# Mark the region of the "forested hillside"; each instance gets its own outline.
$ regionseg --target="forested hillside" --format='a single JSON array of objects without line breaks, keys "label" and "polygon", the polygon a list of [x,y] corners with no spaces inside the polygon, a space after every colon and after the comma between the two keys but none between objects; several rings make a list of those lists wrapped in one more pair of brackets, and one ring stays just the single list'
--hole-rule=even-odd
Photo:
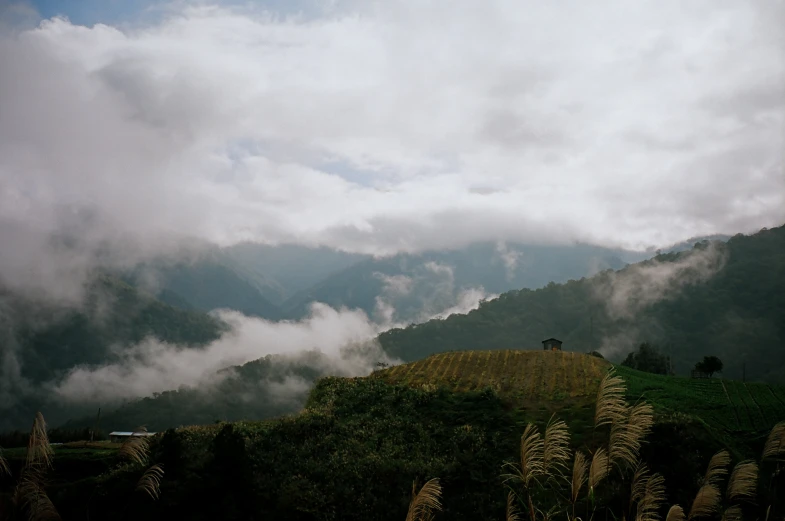
[{"label": "forested hillside", "polygon": [[89,284],[84,301],[78,305],[60,305],[31,299],[7,292],[0,294],[0,320],[3,325],[0,372],[3,376],[3,401],[0,405],[0,430],[29,423],[30,411],[42,406],[54,422],[68,418],[68,408],[51,401],[50,390],[41,385],[63,376],[70,369],[77,366],[110,363],[119,357],[123,347],[138,343],[148,336],[164,342],[198,347],[218,338],[226,326],[220,320],[201,312],[179,309],[166,304],[111,276],[99,275]]},{"label": "forested hillside", "polygon": [[[704,242],[691,251],[665,254],[615,273],[607,271],[592,277],[560,284],[552,283],[541,289],[510,291],[493,300],[485,302],[472,312],[384,333],[379,338],[386,352],[406,360],[417,360],[433,353],[450,350],[523,348],[539,349],[544,338],[556,337],[564,341],[565,350],[584,352],[599,348],[613,360],[619,361],[641,341],[655,342],[672,360],[676,371],[683,374],[705,355],[718,355],[725,363],[724,377],[741,378],[744,369],[749,380],[785,381],[785,226],[747,236],[739,235],[709,248]],[[715,257],[720,269],[703,277],[689,270],[689,256],[697,253]]]}]

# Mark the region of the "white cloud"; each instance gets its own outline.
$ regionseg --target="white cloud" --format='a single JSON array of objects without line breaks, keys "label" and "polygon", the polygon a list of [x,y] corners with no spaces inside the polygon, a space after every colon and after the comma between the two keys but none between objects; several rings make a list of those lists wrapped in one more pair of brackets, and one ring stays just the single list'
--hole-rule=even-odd
[{"label": "white cloud", "polygon": [[[341,2],[307,17],[277,17],[247,8],[175,7],[155,24],[122,29],[99,24],[89,28],[54,18],[34,29],[0,36],[0,240],[16,249],[15,262],[0,259],[0,278],[13,279],[23,270],[39,281],[35,265],[20,267],[20,259],[51,256],[48,246],[19,239],[13,223],[45,232],[61,228],[62,207],[88,208],[95,218],[84,241],[93,246],[132,235],[140,243],[168,244],[175,233],[228,244],[242,239],[320,244],[374,253],[458,246],[476,240],[548,242],[576,240],[633,247],[672,243],[684,238],[718,232],[752,231],[785,222],[785,182],[782,141],[785,122],[785,35],[778,24],[785,16],[782,2],[705,1],[691,2],[610,2],[600,6],[579,2],[522,4],[518,2]],[[320,168],[336,162],[352,170],[356,183]]]},{"label": "white cloud", "polygon": [[655,259],[639,264],[632,265],[618,272],[610,272],[598,279],[595,291],[598,297],[604,302],[609,317],[613,319],[630,319],[646,308],[657,302],[674,297],[683,287],[707,281],[724,267],[727,257],[727,252],[719,242],[713,242],[703,249],[693,249],[678,260],[670,262],[662,262]]},{"label": "white cloud", "polygon": [[469,312],[478,308],[482,301],[495,299],[499,295],[486,293],[483,288],[470,288],[459,292],[457,296],[455,305],[435,315],[430,318],[439,318],[443,319],[455,314],[468,314]]},{"label": "white cloud", "polygon": [[[144,396],[185,386],[207,389],[230,373],[218,373],[222,369],[243,364],[271,354],[300,355],[308,351],[318,351],[324,355],[322,362],[326,373],[344,376],[363,376],[371,373],[377,361],[400,362],[389,358],[375,339],[382,331],[402,325],[393,321],[395,310],[392,305],[380,300],[380,306],[387,310],[378,310],[386,320],[374,322],[361,310],[335,309],[320,303],[312,303],[310,316],[300,321],[271,322],[266,320],[247,317],[236,311],[217,311],[218,316],[231,326],[231,331],[204,348],[170,345],[154,339],[148,339],[134,346],[116,350],[118,361],[95,367],[73,367],[62,380],[48,384],[60,399],[82,403],[97,401],[105,403]],[[459,291],[452,307],[427,319],[467,313],[478,306],[480,301],[488,297],[482,288]],[[279,385],[267,383],[272,395],[284,399],[307,386],[303,380],[292,377]],[[0,395],[7,390],[0,386]]]},{"label": "white cloud", "polygon": [[380,273],[374,273],[375,277],[383,281],[383,286],[380,293],[375,299],[376,304],[373,315],[376,322],[387,327],[403,327],[412,322],[425,322],[433,318],[445,318],[452,314],[465,314],[479,306],[481,300],[494,298],[499,295],[489,295],[483,287],[460,287],[456,285],[454,268],[450,265],[433,261],[418,263],[415,257],[406,262],[408,266],[407,276],[402,274],[391,276]]},{"label": "white cloud", "polygon": [[523,252],[509,248],[506,243],[501,241],[496,243],[496,250],[505,268],[506,276],[508,281],[513,279],[517,268],[519,259],[523,256]]},{"label": "white cloud", "polygon": [[[335,374],[352,375],[368,374],[377,360],[372,356],[356,356],[343,350],[347,345],[371,342],[383,328],[369,321],[363,311],[335,310],[317,302],[312,308],[312,315],[300,322],[270,322],[260,319],[246,317],[235,311],[222,311],[218,315],[232,326],[232,331],[204,348],[197,348],[170,345],[151,339],[118,352],[119,362],[96,367],[75,367],[55,388],[55,393],[65,399],[82,402],[96,400],[107,401],[143,396],[184,386],[208,385],[222,377],[216,373],[221,369],[245,363],[272,354],[296,354],[311,350],[321,351],[333,365],[331,369]],[[371,349],[372,353],[383,358],[381,351]]]}]

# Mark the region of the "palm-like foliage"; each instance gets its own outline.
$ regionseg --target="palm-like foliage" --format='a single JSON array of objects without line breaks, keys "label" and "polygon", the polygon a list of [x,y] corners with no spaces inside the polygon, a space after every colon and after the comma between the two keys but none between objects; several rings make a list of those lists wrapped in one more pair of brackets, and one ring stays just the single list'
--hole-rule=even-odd
[{"label": "palm-like foliage", "polygon": [[442,507],[440,502],[441,494],[441,487],[438,478],[434,478],[425,483],[418,493],[415,493],[417,485],[413,484],[412,493],[412,498],[406,519],[406,521],[429,521],[433,519],[436,511],[440,511]]},{"label": "palm-like foliage", "polygon": [[686,519],[685,514],[681,506],[677,505],[670,506],[670,508],[666,516],[666,521],[685,521]]},{"label": "palm-like foliage", "polygon": [[688,520],[713,516],[719,512],[721,508],[721,495],[720,491],[716,485],[709,483],[704,483],[699,490],[693,501],[689,514]]},{"label": "palm-like foliage", "polygon": [[506,464],[512,469],[511,473],[504,475],[505,481],[510,480],[514,480],[522,483],[525,488],[530,488],[539,477],[545,473],[544,456],[545,443],[540,433],[534,424],[530,423],[525,427],[520,443],[520,460],[519,464]]},{"label": "palm-like foliage", "polygon": [[702,484],[709,484],[717,486],[722,482],[727,473],[727,468],[731,461],[729,453],[725,450],[721,450],[713,455],[707,467]]},{"label": "palm-like foliage", "polygon": [[762,455],[762,460],[773,459],[785,459],[785,420],[775,425],[767,438]]},{"label": "palm-like foliage", "polygon": [[752,461],[742,461],[735,466],[732,472],[728,485],[726,496],[728,500],[732,502],[753,500],[756,494],[758,474],[758,464]]},{"label": "palm-like foliage", "polygon": [[506,521],[521,521],[520,514],[516,502],[516,498],[513,492],[509,491],[508,493],[506,507]]},{"label": "palm-like foliage", "polygon": [[42,414],[38,412],[33,422],[28,443],[26,463],[26,467],[41,467],[50,468],[52,464],[53,450],[49,442],[48,437],[46,423]]},{"label": "palm-like foliage", "polygon": [[626,408],[612,421],[611,425],[608,449],[608,455],[610,463],[631,468],[635,467],[638,461],[641,446],[645,437],[650,431],[653,424],[653,409],[649,404],[639,403],[632,407]]},{"label": "palm-like foliage", "polygon": [[26,516],[28,520],[46,520],[61,519],[45,490],[47,473],[51,469],[53,457],[53,451],[47,435],[46,423],[42,414],[38,412],[33,422],[28,442],[26,460],[19,479],[14,490],[12,500],[17,509]]},{"label": "palm-like foliage", "polygon": [[597,394],[595,417],[595,427],[599,427],[603,425],[610,424],[624,416],[627,406],[625,399],[625,393],[626,391],[623,379],[615,374],[614,370],[612,369],[606,373],[601,382]]},{"label": "palm-like foliage", "polygon": [[587,481],[588,463],[585,456],[582,452],[576,452],[573,464],[573,467],[571,483],[571,501],[574,505],[577,501],[583,486]]},{"label": "palm-like foliage", "polygon": [[2,449],[0,449],[0,475],[4,474],[10,476],[11,474],[10,468],[7,462],[2,453]]},{"label": "palm-like foliage", "polygon": [[609,469],[609,462],[606,450],[601,447],[594,452],[588,474],[588,487],[591,494],[605,477],[607,477]]},{"label": "palm-like foliage", "polygon": [[164,475],[163,464],[155,464],[146,470],[137,483],[136,490],[138,491],[147,493],[153,500],[158,499],[160,495],[160,482]]},{"label": "palm-like foliage", "polygon": [[141,466],[146,465],[149,453],[149,441],[145,435],[148,430],[144,427],[138,427],[127,440],[125,440],[118,451],[118,455],[122,458],[127,459]]},{"label": "palm-like foliage", "polygon": [[647,477],[643,489],[643,494],[637,502],[636,521],[655,521],[659,519],[658,511],[665,498],[665,485],[664,478],[657,473]]},{"label": "palm-like foliage", "polygon": [[543,457],[542,459],[545,471],[551,475],[560,475],[567,469],[568,463],[571,457],[569,445],[570,441],[570,436],[568,428],[566,424],[563,420],[556,420],[552,417],[546,427],[545,436],[543,442]]},{"label": "palm-like foliage", "polygon": [[14,491],[14,495],[13,499],[19,511],[23,513],[29,521],[38,520],[59,520],[60,516],[44,489],[45,485],[43,477],[38,470],[25,469]]},{"label": "palm-like foliage", "polygon": [[743,513],[741,507],[736,505],[730,507],[724,511],[722,517],[722,521],[742,521],[743,517]]}]

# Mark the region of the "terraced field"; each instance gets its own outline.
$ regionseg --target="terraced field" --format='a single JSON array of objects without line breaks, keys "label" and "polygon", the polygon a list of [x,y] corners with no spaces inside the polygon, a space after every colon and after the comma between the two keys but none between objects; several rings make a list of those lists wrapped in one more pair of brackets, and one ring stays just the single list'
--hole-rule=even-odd
[{"label": "terraced field", "polygon": [[[389,383],[416,386],[443,386],[455,391],[467,391],[490,387],[520,406],[554,410],[593,403],[600,379],[611,366],[606,360],[579,353],[541,351],[502,350],[498,351],[461,351],[436,354],[417,362],[401,365],[375,372],[371,377],[380,378]],[[617,373],[626,380],[630,402],[643,397],[661,412],[677,412],[697,417],[712,428],[727,433],[758,433],[769,430],[774,424],[785,419],[785,387],[756,383],[747,383],[716,378],[705,380],[651,374],[616,365]]]},{"label": "terraced field", "polygon": [[713,426],[728,432],[761,431],[769,429],[779,421],[785,420],[785,386],[772,386],[761,383],[746,383],[738,381],[715,378],[706,380],[656,375],[633,370],[619,366],[616,371],[627,381],[629,399],[636,399],[642,396],[656,406],[697,416]]},{"label": "terraced field", "polygon": [[530,402],[545,403],[556,401],[586,402],[593,400],[600,380],[610,366],[608,362],[599,358],[572,352],[505,350],[490,351],[464,351],[439,353],[418,361],[375,372],[372,377],[382,378],[389,383],[418,386],[425,385],[445,386],[451,390],[460,391],[474,390],[491,387],[497,390],[500,394],[514,398],[518,402]]}]

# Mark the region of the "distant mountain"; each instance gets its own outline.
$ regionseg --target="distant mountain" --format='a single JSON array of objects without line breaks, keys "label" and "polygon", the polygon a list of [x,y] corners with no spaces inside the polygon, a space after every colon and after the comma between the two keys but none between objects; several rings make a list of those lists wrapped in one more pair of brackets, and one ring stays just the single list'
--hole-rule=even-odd
[{"label": "distant mountain", "polygon": [[460,303],[461,295],[473,289],[482,290],[482,294],[496,294],[517,288],[539,288],[553,281],[560,282],[592,275],[602,270],[622,268],[628,262],[642,259],[643,254],[581,244],[553,246],[515,244],[477,243],[459,250],[426,252],[419,254],[403,254],[382,258],[369,258],[332,275],[309,289],[299,292],[283,303],[283,312],[292,317],[305,316],[310,302],[317,301],[336,307],[360,308],[372,316],[394,307],[396,320],[406,322],[424,320],[435,314]]},{"label": "distant mountain", "polygon": [[264,295],[272,295],[275,299],[280,289],[275,282],[258,274],[253,274],[234,264],[232,258],[219,252],[211,252],[188,261],[172,262],[164,260],[142,264],[122,276],[128,283],[151,292],[160,300],[174,306],[203,311],[210,311],[221,308],[236,310],[248,315],[274,320],[282,318],[281,310]]},{"label": "distant mountain", "polygon": [[56,423],[72,416],[74,411],[53,401],[45,384],[61,377],[74,367],[106,364],[118,360],[125,346],[136,344],[149,336],[168,343],[198,347],[218,338],[227,327],[219,320],[201,312],[179,309],[164,303],[114,277],[103,274],[97,276],[88,284],[85,302],[78,306],[68,306],[35,300],[7,291],[0,291],[0,375],[0,430],[29,424],[30,410],[41,409],[50,421]]},{"label": "distant mountain", "polygon": [[434,353],[451,350],[524,348],[537,349],[544,338],[556,337],[564,341],[565,350],[585,352],[598,348],[613,360],[619,361],[642,341],[655,342],[670,356],[676,370],[683,374],[705,355],[718,355],[725,363],[724,376],[785,383],[785,225],[749,236],[737,235],[726,242],[699,243],[693,250],[664,254],[616,272],[603,272],[591,278],[559,284],[552,283],[541,289],[510,291],[493,300],[485,302],[470,313],[385,332],[378,338],[384,349],[392,356],[408,360],[417,360]]},{"label": "distant mountain", "polygon": [[[649,257],[648,253],[605,248],[583,244],[549,246],[489,243],[473,244],[458,250],[403,254],[381,258],[343,252],[324,247],[316,248],[294,245],[273,246],[251,243],[245,243],[222,249],[210,248],[186,261],[160,260],[143,264],[123,276],[126,281],[153,293],[160,300],[180,308],[207,311],[225,307],[269,320],[298,319],[308,316],[310,303],[317,301],[332,306],[363,310],[375,319],[402,322],[420,322],[452,308],[462,311],[470,309],[483,296],[521,288],[537,289],[551,282],[564,282],[590,275],[605,269],[618,269],[630,262],[636,262]],[[691,240],[667,250],[680,251]]]},{"label": "distant mountain", "polygon": [[222,253],[232,262],[234,266],[243,270],[243,276],[253,281],[260,280],[262,286],[270,286],[270,281],[274,281],[274,290],[264,294],[272,303],[279,305],[296,293],[310,288],[329,276],[370,257],[366,255],[349,253],[324,247],[317,248],[291,244],[284,244],[275,246],[246,242],[223,249]]}]

